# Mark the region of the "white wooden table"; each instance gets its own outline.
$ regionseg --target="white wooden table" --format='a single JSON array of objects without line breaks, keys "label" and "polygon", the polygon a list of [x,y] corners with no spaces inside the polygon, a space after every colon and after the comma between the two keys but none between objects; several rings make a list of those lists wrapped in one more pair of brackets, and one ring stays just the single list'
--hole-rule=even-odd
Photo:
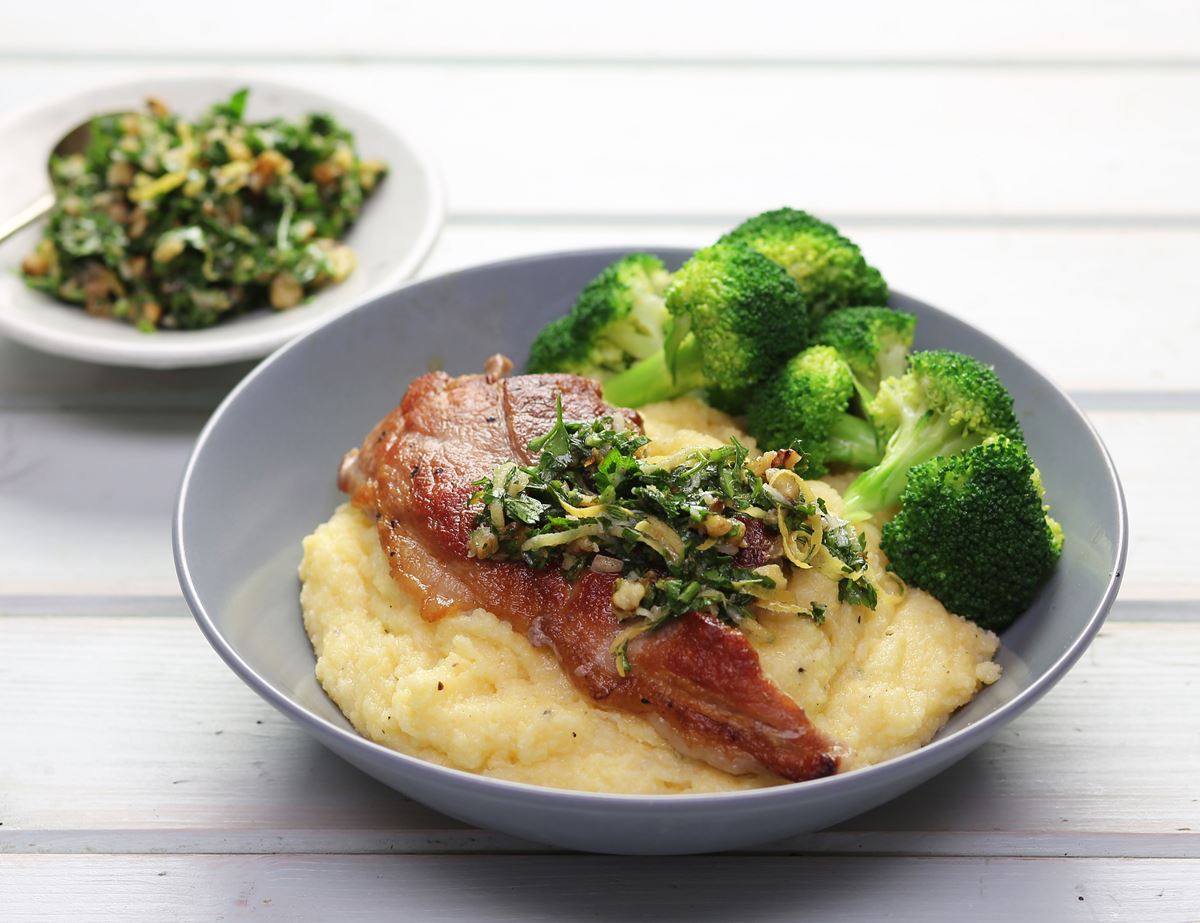
[{"label": "white wooden table", "polygon": [[824,214],[857,239],[896,287],[963,314],[1049,371],[1089,412],[1109,444],[1127,488],[1133,537],[1124,589],[1105,629],[1077,667],[1042,703],[953,770],[907,796],[839,827],[742,854],[688,859],[622,859],[564,855],[446,819],[378,785],[315,744],[246,689],[208,648],[181,601],[171,561],[167,526],[181,467],[207,413],[249,366],[157,374],[63,362],[0,340],[0,920],[450,920],[691,919],[716,920],[1200,920],[1200,498],[1192,455],[1200,444],[1200,6],[1190,1],[1137,3],[1019,0],[978,9],[944,0],[847,4],[717,3],[443,4],[413,12],[382,3],[268,5],[212,0],[194,9],[141,0],[121,4],[25,3],[0,12],[0,111],[96,82],[200,68],[301,82],[370,108],[426,140],[443,165],[452,209],[425,274],[519,253],[602,244],[703,244],[745,215],[786,202]]}]

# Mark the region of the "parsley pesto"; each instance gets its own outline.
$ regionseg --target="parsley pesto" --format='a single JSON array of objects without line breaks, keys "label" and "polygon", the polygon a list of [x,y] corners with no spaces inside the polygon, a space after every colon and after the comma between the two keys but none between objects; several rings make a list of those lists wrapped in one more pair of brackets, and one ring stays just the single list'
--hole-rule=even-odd
[{"label": "parsley pesto", "polygon": [[343,280],[355,267],[353,252],[339,240],[359,216],[364,201],[387,170],[383,162],[358,159],[351,134],[328,114],[310,114],[296,121],[246,122],[243,117],[248,93],[244,88],[194,121],[181,118],[152,98],[145,113],[118,114],[93,119],[89,145],[84,153],[52,158],[50,168],[56,199],[41,241],[21,265],[27,285],[85,309],[91,315],[121,319],[144,329],[201,329],[249,309],[269,305],[278,310],[294,307],[317,288]]},{"label": "parsley pesto", "polygon": [[612,648],[621,675],[630,668],[624,650],[631,639],[690,611],[705,611],[734,626],[747,627],[757,611],[793,613],[823,622],[824,610],[817,605],[803,606],[785,591],[790,568],[815,568],[838,583],[840,600],[874,609],[877,592],[866,576],[865,537],[826,508],[800,477],[806,461],[796,449],[769,452],[752,460],[736,438],[719,448],[686,450],[670,456],[647,457],[649,439],[611,415],[584,422],[565,422],[560,403],[554,428],[528,445],[539,456],[536,465],[503,462],[489,477],[477,481],[471,503],[480,505],[469,540],[469,554],[480,559],[520,561],[534,568],[560,567],[572,581],[586,569],[617,576],[613,594],[614,614],[628,625]]}]

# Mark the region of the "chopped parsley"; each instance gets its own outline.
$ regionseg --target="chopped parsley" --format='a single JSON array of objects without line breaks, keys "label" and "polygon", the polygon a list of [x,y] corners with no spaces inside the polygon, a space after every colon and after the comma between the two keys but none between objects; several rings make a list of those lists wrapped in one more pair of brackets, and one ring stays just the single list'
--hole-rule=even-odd
[{"label": "chopped parsley", "polygon": [[874,609],[876,592],[866,577],[865,538],[813,496],[798,474],[804,470],[804,457],[795,447],[750,459],[747,448],[734,438],[718,448],[686,450],[666,457],[646,457],[648,438],[611,416],[580,422],[565,422],[560,401],[555,426],[528,446],[539,455],[534,465],[505,462],[477,483],[471,502],[480,506],[469,541],[471,555],[482,559],[519,560],[534,568],[560,567],[573,581],[586,569],[618,576],[613,595],[614,612],[631,626],[620,635],[612,650],[622,676],[630,668],[624,650],[631,639],[689,611],[704,611],[738,627],[759,610],[805,614],[820,624],[826,615],[822,606],[802,607],[786,594],[787,568],[814,567],[839,583],[839,598]]}]

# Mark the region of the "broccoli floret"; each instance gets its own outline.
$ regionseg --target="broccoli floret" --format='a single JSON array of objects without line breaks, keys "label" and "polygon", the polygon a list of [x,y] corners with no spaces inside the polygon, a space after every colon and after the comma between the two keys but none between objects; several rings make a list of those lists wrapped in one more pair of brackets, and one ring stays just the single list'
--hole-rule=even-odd
[{"label": "broccoli floret", "polygon": [[885,379],[868,411],[886,442],[883,459],[856,479],[844,492],[844,515],[855,522],[898,504],[911,468],[938,456],[949,455],[980,444],[991,435],[1000,434],[1023,442],[1010,394],[992,369],[972,357],[949,351],[915,352],[910,359],[910,370],[902,377]]},{"label": "broccoli floret", "polygon": [[881,307],[848,307],[826,316],[817,327],[813,342],[834,347],[847,362],[854,376],[856,389],[865,408],[875,396],[882,381],[888,378],[901,376],[905,371],[915,332],[916,317],[909,313]]},{"label": "broccoli floret", "polygon": [[882,547],[890,562],[889,566],[907,582],[930,592],[949,609],[992,631],[1002,630],[1026,609],[1060,557],[1064,537],[1060,525],[1048,515],[1041,478],[1022,442],[998,435],[969,450],[921,464],[911,470],[898,515],[882,529]]},{"label": "broccoli floret", "polygon": [[781,208],[752,217],[724,236],[720,242],[737,242],[751,247],[786,269],[801,289],[808,303],[811,320],[814,325],[830,312],[853,305],[887,305],[888,288],[880,273],[866,262],[857,246],[839,233],[836,228],[802,211],[789,208]]},{"label": "broccoli floret", "polygon": [[792,279],[780,267],[751,249],[732,244],[718,244],[697,252],[677,273],[665,297],[671,320],[665,348],[605,382],[604,395],[613,405],[635,407],[676,396],[703,387],[711,404],[729,412],[741,413],[754,389],[806,344],[809,330],[805,299]]},{"label": "broccoli floret", "polygon": [[855,393],[854,379],[849,366],[836,350],[828,346],[813,346],[795,356],[758,391],[751,401],[747,415],[747,428],[762,449],[783,448],[798,440],[808,460],[808,476],[818,477],[826,473],[831,462],[862,468],[876,464],[881,456],[874,428],[865,420],[847,411]]},{"label": "broccoli floret", "polygon": [[540,373],[558,371],[566,368],[577,351],[573,331],[573,318],[568,314],[556,318],[541,329],[532,343],[526,369],[531,373]]},{"label": "broccoli floret", "polygon": [[670,274],[658,257],[644,253],[634,253],[615,261],[584,287],[569,314],[549,323],[535,338],[527,365],[529,372],[566,372],[602,380],[659,351],[664,342],[664,328],[668,318],[663,295],[670,281]]}]

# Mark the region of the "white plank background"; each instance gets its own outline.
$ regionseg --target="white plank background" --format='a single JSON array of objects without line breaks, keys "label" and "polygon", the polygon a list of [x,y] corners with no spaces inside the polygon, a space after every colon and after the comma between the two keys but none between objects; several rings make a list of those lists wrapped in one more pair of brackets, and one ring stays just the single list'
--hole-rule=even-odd
[{"label": "white plank background", "polygon": [[678,2],[394,4],[367,0],[348,10],[304,0],[282,6],[213,0],[200,15],[145,0],[110,6],[72,2],[10,5],[0,17],[0,118],[32,101],[112,79],[200,70],[299,82],[394,119],[437,156],[449,188],[450,219],[424,275],[518,254],[595,245],[702,245],[745,214],[787,202],[823,213],[857,239],[896,287],[962,314],[1049,371],[1089,412],[1110,446],[1127,489],[1133,539],[1122,597],[1089,654],[1047,698],[981,750],[921,790],[833,829],[725,857],[639,861],[568,856],[446,819],[381,787],[310,741],[239,683],[202,641],[179,596],[170,559],[168,517],[186,453],[206,415],[249,365],[155,374],[55,360],[0,339],[0,920],[441,919],[908,919],[1200,920],[1200,542],[1193,536],[1200,506],[1188,460],[1200,434],[1200,182],[1200,4],[1020,0],[984,8],[941,0],[828,4]]},{"label": "white plank background", "polygon": [[715,63],[765,60],[837,66],[849,62],[891,63],[915,61],[949,62],[959,66],[980,59],[1019,62],[1127,62],[1155,66],[1189,63],[1200,57],[1200,12],[1185,0],[1148,0],[1135,6],[1115,0],[1014,0],[1000,8],[968,13],[955,0],[921,0],[899,7],[884,0],[868,0],[849,6],[833,4],[782,4],[765,0],[742,0],[733,16],[727,4],[711,0],[668,0],[650,5],[631,0],[615,0],[590,10],[568,10],[554,0],[522,0],[502,5],[475,1],[448,5],[400,5],[381,0],[361,0],[352,16],[331,15],[326,4],[309,0],[290,3],[284,16],[267,4],[209,0],[202,15],[183,19],[154,0],[125,0],[118,19],[102,7],[83,3],[60,5],[56,16],[27,3],[6,11],[7,31],[0,36],[0,49],[14,57],[250,57],[260,59],[394,59],[567,60],[577,62],[622,60]]},{"label": "white plank background", "polygon": [[[796,201],[835,221],[1008,223],[1014,221],[1060,225],[1158,222],[1190,224],[1200,211],[1200,186],[1185,181],[1200,152],[1200,123],[1189,117],[1200,88],[1200,70],[1190,68],[928,67],[891,68],[883,80],[875,67],[672,68],[635,62],[610,66],[546,63],[282,63],[270,66],[245,61],[199,61],[212,72],[293,80],[366,105],[425,140],[441,161],[454,214],[469,218],[563,219],[584,214],[601,219],[707,218],[725,225],[752,211]],[[198,65],[170,60],[133,63],[113,61],[35,65],[20,59],[0,66],[0,103],[25,104],[31,85],[58,94],[90,80],[188,72]]]}]

